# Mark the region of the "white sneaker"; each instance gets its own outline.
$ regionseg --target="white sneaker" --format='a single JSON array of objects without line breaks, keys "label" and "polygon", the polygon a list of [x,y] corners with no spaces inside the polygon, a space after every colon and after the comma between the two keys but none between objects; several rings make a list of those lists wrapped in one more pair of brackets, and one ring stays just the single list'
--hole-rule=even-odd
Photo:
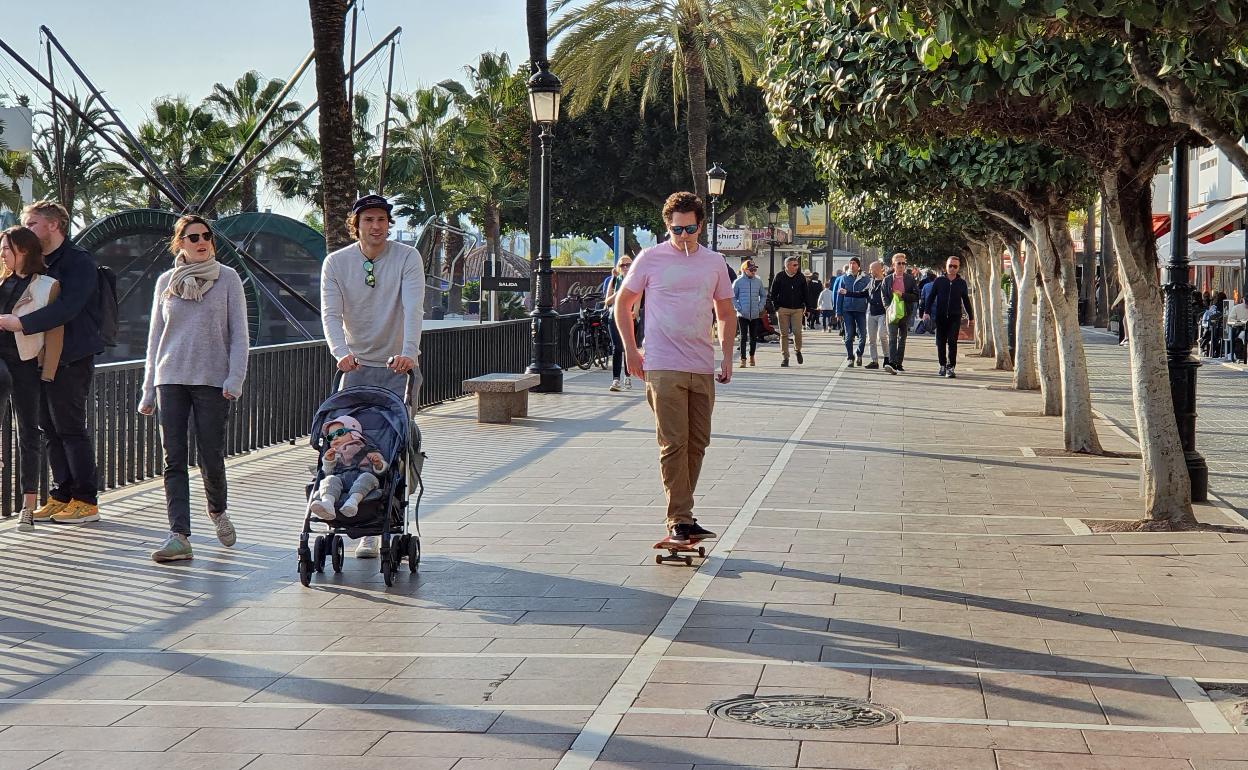
[{"label": "white sneaker", "polygon": [[339,511],[344,518],[352,518],[356,516],[358,512],[358,505],[362,502],[363,496],[357,494],[353,494],[340,506]]},{"label": "white sneaker", "polygon": [[614,378],[609,388],[609,390],[613,392],[617,392],[621,390],[620,380]]},{"label": "white sneaker", "polygon": [[366,559],[377,558],[379,555],[380,538],[376,536],[367,536],[360,539],[354,553],[356,559]]},{"label": "white sneaker", "polygon": [[626,377],[623,382],[623,389],[626,391],[632,391],[632,382],[631,377]]},{"label": "white sneaker", "polygon": [[18,531],[28,532],[34,530],[34,512],[32,508],[28,507],[24,507],[20,512]]},{"label": "white sneaker", "polygon": [[336,518],[335,509],[335,499],[330,497],[323,497],[315,500],[311,503],[310,508],[311,513],[321,520],[328,521],[332,520]]}]

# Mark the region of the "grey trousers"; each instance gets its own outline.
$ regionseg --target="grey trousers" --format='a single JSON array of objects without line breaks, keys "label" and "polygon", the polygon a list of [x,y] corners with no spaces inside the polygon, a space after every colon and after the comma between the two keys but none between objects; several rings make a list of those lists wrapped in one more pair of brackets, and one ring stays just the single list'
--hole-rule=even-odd
[{"label": "grey trousers", "polygon": [[[338,475],[330,475],[323,479],[316,492],[316,496],[323,499],[327,498],[331,499],[336,503],[341,503],[343,499],[343,478]],[[380,485],[376,475],[370,472],[361,472],[353,482],[348,493],[348,497],[358,495],[361,500]]]}]

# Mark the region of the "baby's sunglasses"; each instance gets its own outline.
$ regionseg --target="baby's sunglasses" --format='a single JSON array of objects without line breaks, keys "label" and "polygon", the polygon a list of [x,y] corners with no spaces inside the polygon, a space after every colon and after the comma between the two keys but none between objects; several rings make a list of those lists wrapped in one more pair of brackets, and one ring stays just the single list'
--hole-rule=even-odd
[{"label": "baby's sunglasses", "polygon": [[341,436],[349,434],[352,432],[349,428],[341,427],[340,428],[329,432],[325,434],[325,439],[333,440]]}]

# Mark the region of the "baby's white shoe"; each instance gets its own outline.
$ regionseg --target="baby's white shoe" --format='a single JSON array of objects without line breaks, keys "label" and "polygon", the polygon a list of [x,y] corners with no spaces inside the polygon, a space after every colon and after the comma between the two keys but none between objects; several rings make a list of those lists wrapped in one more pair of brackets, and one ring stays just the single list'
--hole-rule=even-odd
[{"label": "baby's white shoe", "polygon": [[336,518],[335,509],[335,499],[328,496],[324,496],[313,501],[310,506],[311,513],[320,519],[325,521],[329,521]]},{"label": "baby's white shoe", "polygon": [[342,516],[346,518],[353,518],[358,512],[358,507],[364,496],[353,494],[347,498],[347,499],[339,509]]}]

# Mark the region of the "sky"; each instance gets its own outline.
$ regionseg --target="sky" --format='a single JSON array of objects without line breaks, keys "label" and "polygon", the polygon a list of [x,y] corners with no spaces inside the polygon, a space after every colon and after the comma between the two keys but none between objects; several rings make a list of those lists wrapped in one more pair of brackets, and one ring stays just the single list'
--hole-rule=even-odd
[{"label": "sky", "polygon": [[[39,26],[46,24],[132,129],[149,115],[151,101],[157,97],[183,95],[196,102],[209,94],[216,82],[230,83],[252,68],[266,76],[287,79],[312,47],[307,0],[213,0],[207,3],[182,0],[126,0],[102,3],[97,0],[47,0],[43,2],[5,2],[0,37],[37,68],[46,71],[46,59],[39,37]],[[356,56],[361,56],[396,26],[403,26],[395,66],[395,90],[401,92],[463,75],[463,69],[486,50],[507,52],[516,63],[528,56],[522,0],[357,0],[360,9]],[[27,73],[0,51],[0,91],[29,93],[36,88],[34,103],[45,102],[47,95]],[[357,89],[384,94],[386,58],[383,50],[356,79]],[[314,96],[315,74],[310,67],[294,96],[306,105]],[[55,67],[58,89],[72,82],[73,72],[62,62]],[[298,216],[270,194],[260,204]],[[308,121],[315,129],[315,114]]]}]

